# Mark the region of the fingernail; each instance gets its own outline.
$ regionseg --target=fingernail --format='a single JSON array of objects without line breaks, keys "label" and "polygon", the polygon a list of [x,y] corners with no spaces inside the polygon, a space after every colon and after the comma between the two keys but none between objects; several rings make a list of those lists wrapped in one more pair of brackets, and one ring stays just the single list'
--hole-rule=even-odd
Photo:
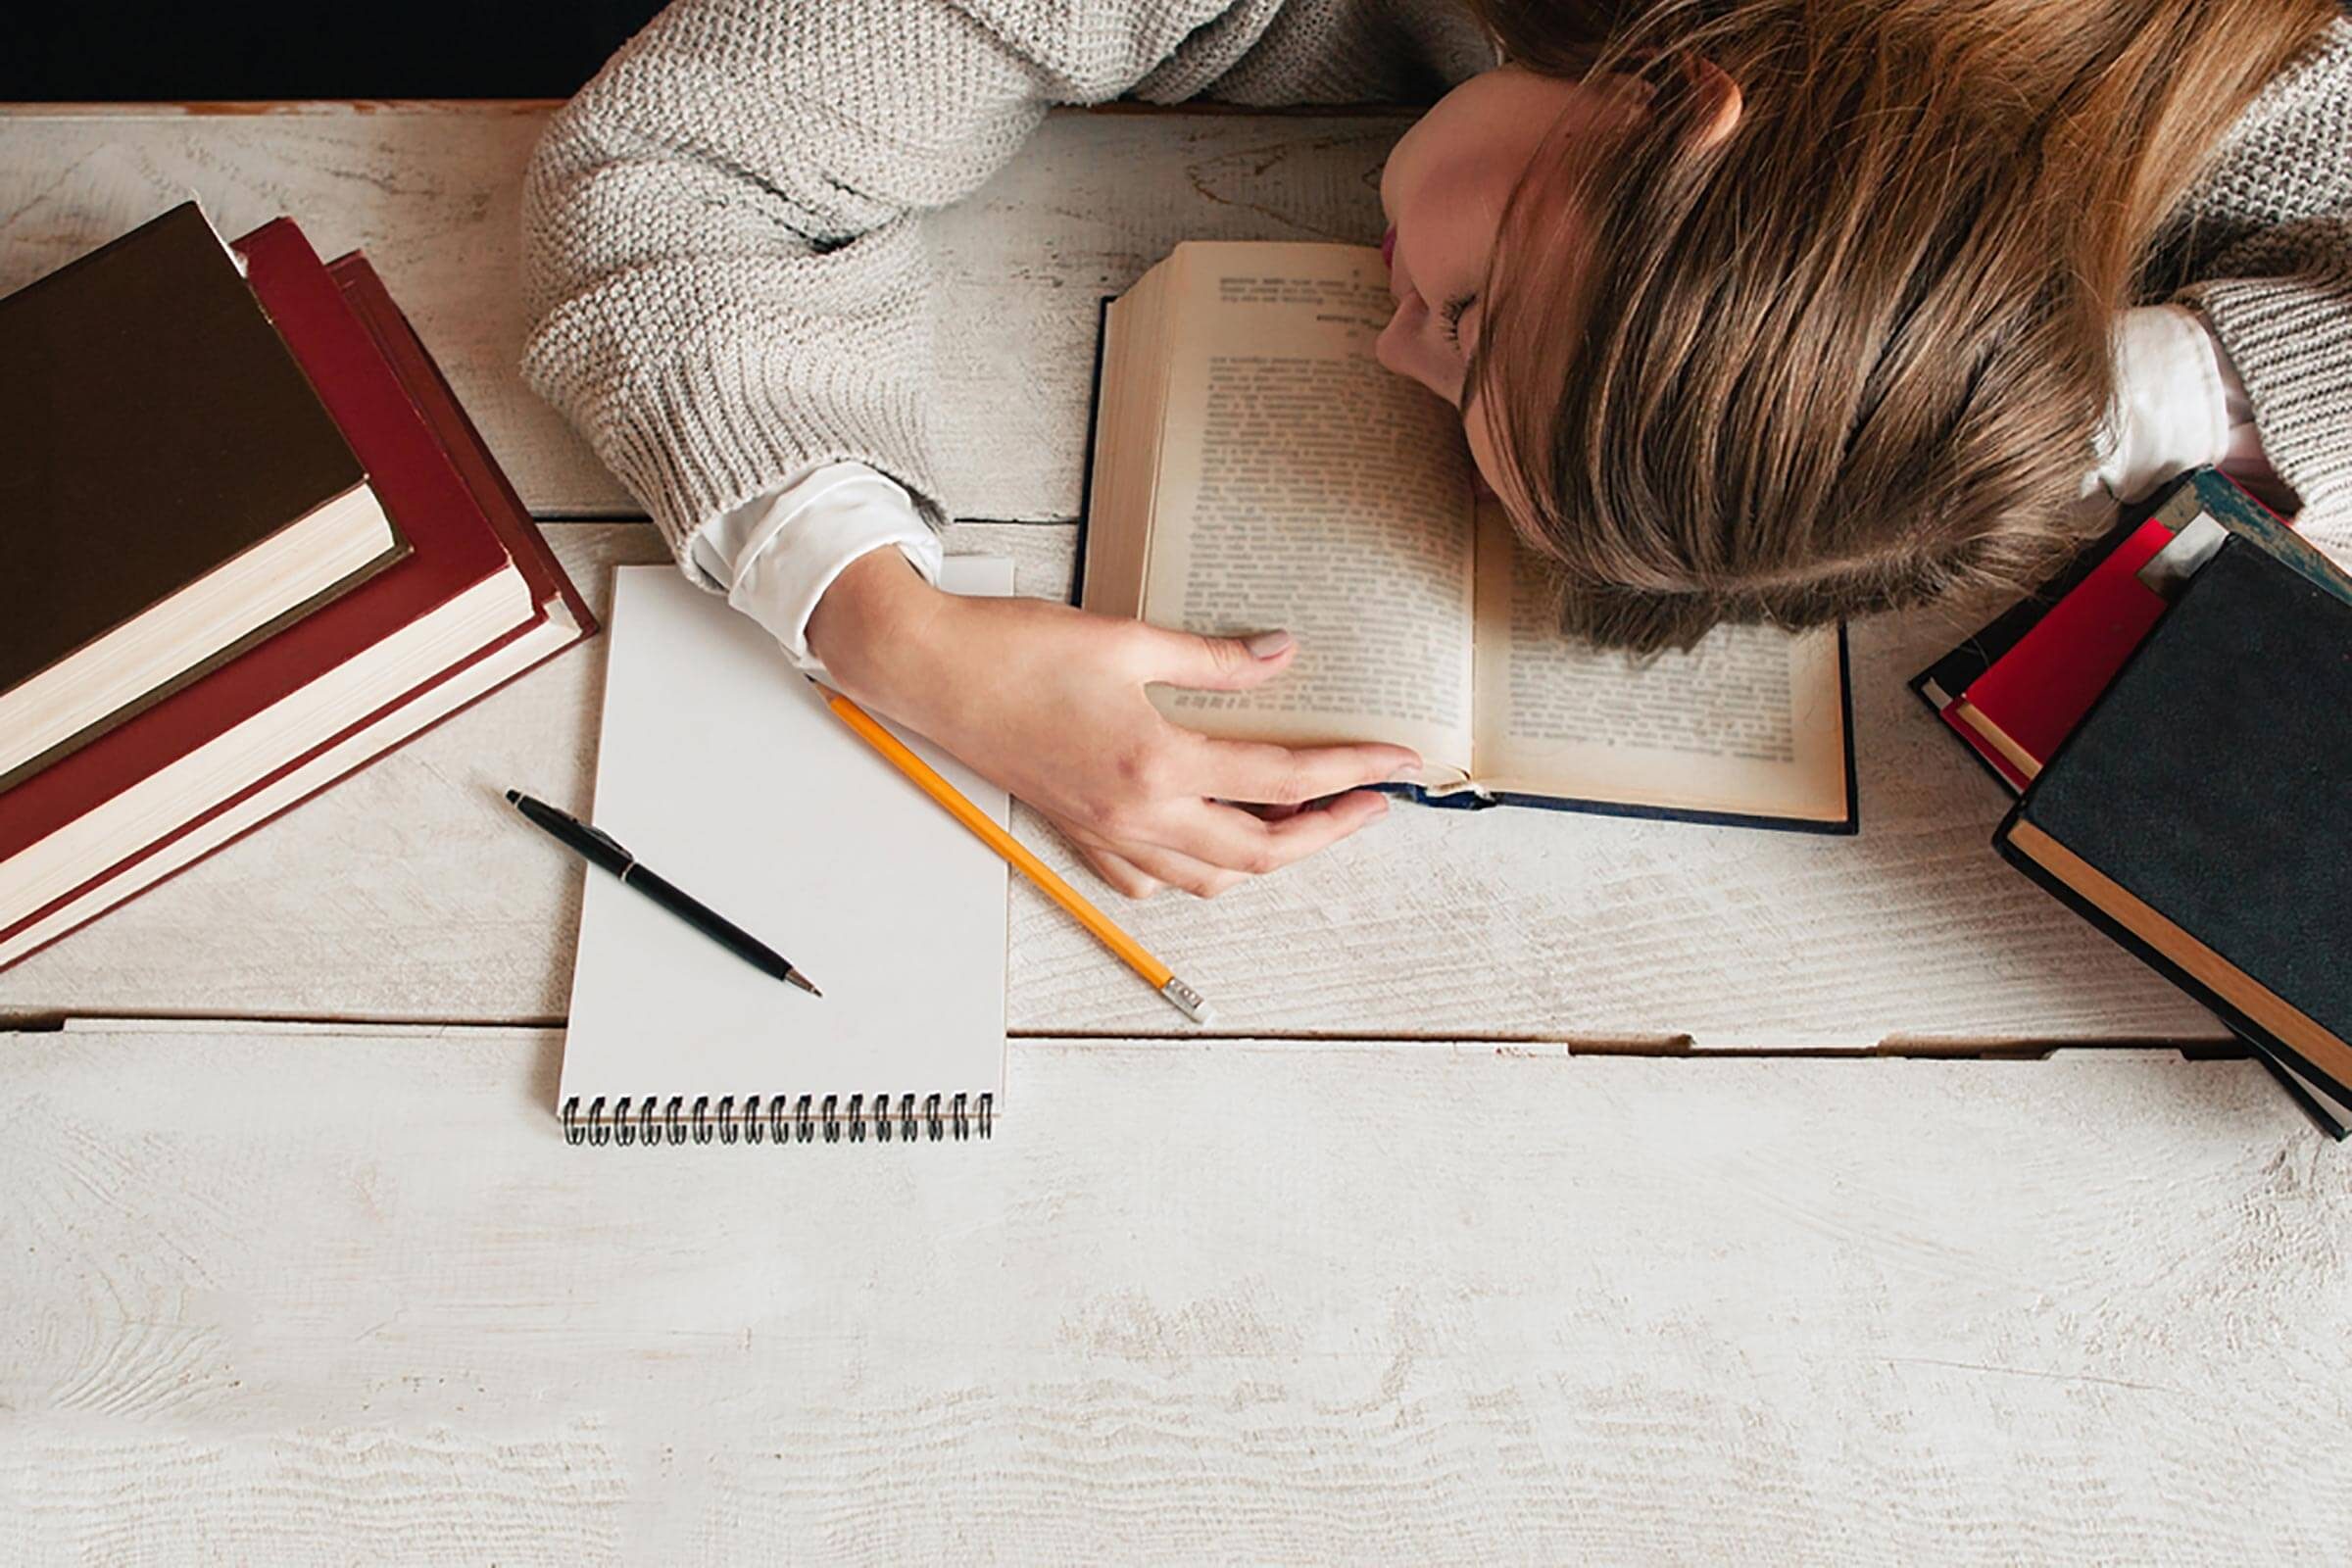
[{"label": "fingernail", "polygon": [[1419,768],[1414,766],[1406,766],[1398,769],[1389,776],[1388,782],[1406,782],[1414,780],[1418,776]]},{"label": "fingernail", "polygon": [[1283,629],[1258,633],[1243,639],[1244,645],[1253,657],[1262,660],[1274,658],[1293,643],[1292,635]]}]

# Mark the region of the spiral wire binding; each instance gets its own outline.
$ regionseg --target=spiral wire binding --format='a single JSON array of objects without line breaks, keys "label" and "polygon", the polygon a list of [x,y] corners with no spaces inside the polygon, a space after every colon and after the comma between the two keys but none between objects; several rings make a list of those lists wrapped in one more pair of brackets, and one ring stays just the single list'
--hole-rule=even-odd
[{"label": "spiral wire binding", "polygon": [[890,1094],[801,1096],[696,1097],[689,1105],[683,1097],[595,1097],[583,1111],[579,1096],[567,1097],[559,1114],[569,1146],[632,1146],[737,1144],[839,1143],[965,1141],[993,1136],[993,1094],[957,1094],[953,1096],[901,1094],[894,1110]]}]

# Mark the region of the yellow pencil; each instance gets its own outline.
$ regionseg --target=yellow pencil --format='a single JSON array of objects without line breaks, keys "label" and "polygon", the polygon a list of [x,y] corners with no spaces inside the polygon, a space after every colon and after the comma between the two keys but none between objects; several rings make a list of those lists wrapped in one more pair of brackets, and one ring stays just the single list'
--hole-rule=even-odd
[{"label": "yellow pencil", "polygon": [[1177,976],[964,795],[854,702],[810,678],[830,709],[865,741],[974,834],[1065,909],[1193,1022],[1207,1022],[1208,1006],[1200,993]]}]

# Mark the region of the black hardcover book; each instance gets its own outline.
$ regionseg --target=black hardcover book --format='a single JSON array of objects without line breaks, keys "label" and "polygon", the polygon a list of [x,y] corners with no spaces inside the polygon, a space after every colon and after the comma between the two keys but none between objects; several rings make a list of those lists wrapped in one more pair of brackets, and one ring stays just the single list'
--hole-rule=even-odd
[{"label": "black hardcover book", "polygon": [[2253,1055],[2278,1082],[2318,1129],[2333,1141],[2340,1143],[2352,1138],[2352,1124],[2344,1119],[2352,1113],[2352,1106],[2337,1099],[2325,1087],[2316,1082],[2306,1081],[2278,1057],[2258,1045],[2253,1045]]},{"label": "black hardcover book", "polygon": [[2282,561],[2253,535],[2234,530],[2182,589],[2176,603],[2000,826],[1994,844],[2013,864],[2338,1102],[2352,1096],[2352,603],[2312,579],[2310,560]]}]

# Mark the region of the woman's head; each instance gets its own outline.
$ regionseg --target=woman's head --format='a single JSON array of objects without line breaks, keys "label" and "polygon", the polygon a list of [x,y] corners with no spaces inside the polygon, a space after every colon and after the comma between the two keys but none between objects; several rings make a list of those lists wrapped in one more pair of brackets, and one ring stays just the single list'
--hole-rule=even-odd
[{"label": "woman's head", "polygon": [[1400,143],[1382,183],[1395,230],[1397,316],[1381,341],[1382,360],[1460,404],[1480,468],[1561,581],[1565,629],[1637,651],[1686,645],[1723,619],[1808,626],[1980,585],[2028,581],[2063,542],[2110,386],[2109,333],[2158,227],[2236,111],[2332,13],[2330,0],[1753,0],[1705,5],[1680,0],[1590,16],[1544,0],[1472,0],[1518,66],[1458,88]]},{"label": "woman's head", "polygon": [[[1637,132],[1642,123],[1647,85],[1626,75],[1584,79],[1543,74],[1512,63],[1473,77],[1446,95],[1398,140],[1383,169],[1380,195],[1391,225],[1383,243],[1398,309],[1377,344],[1380,361],[1392,370],[1418,380],[1459,408],[1481,326],[1483,294],[1494,242],[1514,190],[1548,138],[1584,152]],[[1558,257],[1556,283],[1573,288],[1574,274],[1592,262],[1591,252]]]}]

